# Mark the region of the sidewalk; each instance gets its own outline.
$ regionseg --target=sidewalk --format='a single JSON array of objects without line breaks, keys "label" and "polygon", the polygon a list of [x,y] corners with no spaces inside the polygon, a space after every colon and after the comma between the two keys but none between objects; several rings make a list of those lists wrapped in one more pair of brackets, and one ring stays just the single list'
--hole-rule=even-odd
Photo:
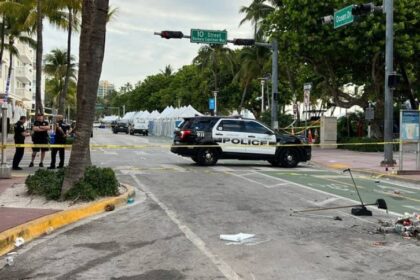
[{"label": "sidewalk", "polygon": [[[387,172],[385,167],[380,166],[381,161],[384,159],[384,153],[382,152],[369,153],[365,152],[358,152],[339,149],[328,149],[312,148],[312,157],[311,161],[316,164],[327,168],[338,169],[342,170],[343,169],[349,168],[360,173],[376,176],[380,176],[389,178],[398,181],[408,182],[416,184],[420,184],[420,175],[397,175],[396,173],[398,169],[399,153],[394,153],[394,159],[397,163],[397,165],[393,167],[389,167]],[[404,170],[415,170],[416,164],[415,157],[415,153],[408,153],[404,155]]]}]

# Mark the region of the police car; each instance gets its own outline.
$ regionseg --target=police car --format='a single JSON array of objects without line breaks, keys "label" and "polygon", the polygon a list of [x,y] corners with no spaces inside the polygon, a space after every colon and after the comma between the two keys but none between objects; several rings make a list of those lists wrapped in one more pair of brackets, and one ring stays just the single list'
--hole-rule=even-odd
[{"label": "police car", "polygon": [[291,135],[282,135],[275,132],[263,124],[255,120],[230,117],[214,117],[204,116],[200,117],[185,118],[183,122],[179,125],[175,132],[173,145],[171,147],[171,152],[185,157],[189,157],[198,164],[204,166],[215,165],[219,159],[260,160],[266,160],[274,166],[291,167],[296,167],[299,162],[305,162],[311,160],[311,147],[303,144],[303,140]]}]

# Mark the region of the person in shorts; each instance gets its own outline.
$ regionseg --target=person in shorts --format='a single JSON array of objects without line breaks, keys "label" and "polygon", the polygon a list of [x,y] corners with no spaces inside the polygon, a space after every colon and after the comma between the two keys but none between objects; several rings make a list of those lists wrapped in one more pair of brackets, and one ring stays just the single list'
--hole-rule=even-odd
[{"label": "person in shorts", "polygon": [[[50,128],[48,121],[44,120],[44,116],[41,112],[36,115],[36,119],[33,125],[32,129],[33,133],[32,138],[33,144],[49,144],[49,137],[48,132]],[[34,161],[38,152],[41,150],[41,159],[39,165],[39,167],[44,167],[43,163],[44,157],[45,159],[45,154],[48,150],[49,149],[45,147],[41,148],[35,147],[31,149],[33,150],[31,163],[30,163],[29,167],[33,167],[34,165]]]}]

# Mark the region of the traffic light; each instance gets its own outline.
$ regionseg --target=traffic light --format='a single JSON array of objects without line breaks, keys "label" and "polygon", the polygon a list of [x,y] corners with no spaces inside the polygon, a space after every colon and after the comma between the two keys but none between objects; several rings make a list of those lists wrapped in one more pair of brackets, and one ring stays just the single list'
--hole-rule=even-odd
[{"label": "traffic light", "polygon": [[233,39],[233,44],[235,45],[250,46],[255,44],[255,40],[253,39]]},{"label": "traffic light", "polygon": [[354,16],[358,16],[374,12],[375,10],[375,5],[372,3],[368,3],[366,4],[357,4],[353,5],[352,11],[352,15]]},{"label": "traffic light", "polygon": [[170,38],[177,39],[182,39],[184,35],[183,34],[181,31],[162,31],[160,34],[161,37],[167,39],[172,39]]}]

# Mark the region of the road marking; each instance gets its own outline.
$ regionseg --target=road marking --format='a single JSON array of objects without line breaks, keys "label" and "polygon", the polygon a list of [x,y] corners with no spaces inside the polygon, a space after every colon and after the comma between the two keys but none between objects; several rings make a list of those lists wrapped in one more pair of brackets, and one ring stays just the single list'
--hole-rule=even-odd
[{"label": "road marking", "polygon": [[141,183],[139,179],[135,176],[131,175],[132,178],[136,183],[146,194],[148,196],[163,209],[166,214],[177,226],[184,234],[188,240],[190,240],[204,255],[208,257],[211,261],[227,279],[233,280],[237,280],[241,279],[239,275],[224,261],[218,256],[212,253],[207,247],[204,241],[196,234],[186,225],[181,222],[178,218],[175,212],[171,210],[153,194],[147,186]]}]

